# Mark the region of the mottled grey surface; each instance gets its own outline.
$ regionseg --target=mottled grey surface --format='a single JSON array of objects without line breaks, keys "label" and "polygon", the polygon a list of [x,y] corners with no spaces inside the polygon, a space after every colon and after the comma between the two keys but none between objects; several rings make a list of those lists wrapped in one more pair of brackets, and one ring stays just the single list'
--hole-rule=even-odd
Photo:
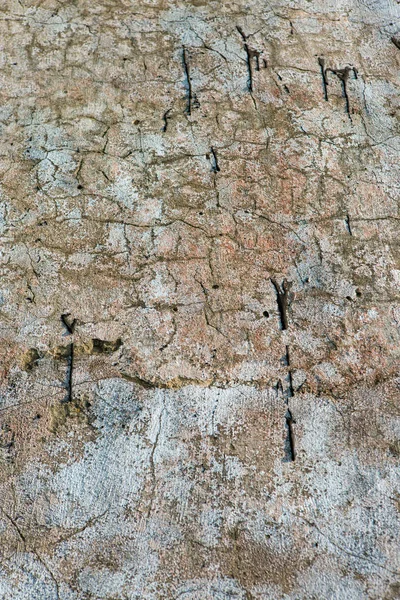
[{"label": "mottled grey surface", "polygon": [[2,0],[0,8],[0,358],[0,600],[391,600],[400,598],[400,429],[399,374],[400,4],[394,0],[186,0]]}]

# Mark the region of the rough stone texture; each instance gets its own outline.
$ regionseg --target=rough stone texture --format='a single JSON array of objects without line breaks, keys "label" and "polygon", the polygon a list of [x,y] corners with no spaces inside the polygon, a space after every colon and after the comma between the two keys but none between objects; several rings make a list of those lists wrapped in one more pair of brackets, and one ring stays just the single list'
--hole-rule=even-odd
[{"label": "rough stone texture", "polygon": [[2,0],[0,7],[1,79],[0,91],[1,261],[0,599],[15,600],[159,600],[400,599],[399,380],[399,127],[400,5],[394,0]]}]

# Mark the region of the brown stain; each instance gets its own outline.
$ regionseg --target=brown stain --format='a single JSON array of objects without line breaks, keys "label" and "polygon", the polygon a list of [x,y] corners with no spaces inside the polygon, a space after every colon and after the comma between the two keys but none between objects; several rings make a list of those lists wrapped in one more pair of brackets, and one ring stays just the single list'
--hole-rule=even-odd
[{"label": "brown stain", "polygon": [[[19,359],[19,363],[22,370],[30,372],[37,366],[40,359],[49,357],[58,360],[67,359],[70,354],[70,345],[59,345],[46,352],[41,352],[36,348],[30,348],[21,354]],[[115,352],[122,346],[122,342],[121,337],[114,341],[101,340],[97,338],[93,338],[80,344],[74,344],[74,357],[82,356],[105,355],[109,355]]]},{"label": "brown stain", "polygon": [[398,600],[400,597],[400,582],[396,582],[389,585],[383,600]]},{"label": "brown stain", "polygon": [[400,440],[396,440],[392,443],[388,445],[390,446],[388,448],[391,455],[397,458],[400,458]]},{"label": "brown stain", "polygon": [[224,539],[226,549],[219,553],[219,563],[223,574],[236,580],[246,589],[259,585],[278,585],[284,593],[290,593],[296,583],[297,575],[310,566],[313,560],[304,550],[300,553],[296,548],[278,551],[275,546],[269,545],[267,539],[265,544],[261,544],[253,540],[245,533],[235,529],[231,534],[230,539]]},{"label": "brown stain", "polygon": [[90,415],[89,411],[91,405],[85,395],[78,395],[73,398],[71,402],[57,402],[50,407],[50,431],[55,434],[59,433],[60,430],[70,428],[71,420],[74,420],[78,424],[90,425]]},{"label": "brown stain", "polygon": [[288,594],[295,588],[298,576],[312,565],[314,558],[313,550],[306,552],[301,544],[284,550],[279,550],[266,539],[264,544],[252,540],[249,535],[238,526],[233,526],[228,533],[224,535],[218,546],[212,547],[197,539],[196,535],[187,533],[183,542],[168,552],[168,556],[161,551],[162,560],[167,563],[175,565],[174,572],[170,578],[179,581],[197,578],[200,574],[204,577],[210,577],[217,569],[221,577],[230,579],[237,582],[243,589],[248,591],[257,586],[270,585],[277,586],[283,594]]},{"label": "brown stain", "polygon": [[77,345],[75,351],[76,354],[89,355],[111,354],[115,352],[122,346],[122,342],[121,337],[114,341],[110,341],[102,340],[97,338],[93,338],[86,343],[81,345]]},{"label": "brown stain", "polygon": [[186,386],[195,385],[201,387],[209,387],[213,384],[211,379],[205,380],[196,379],[177,376],[177,377],[164,381],[158,379],[152,380],[148,380],[135,375],[131,375],[125,372],[120,372],[120,377],[145,389],[163,389],[178,390]]},{"label": "brown stain", "polygon": [[21,369],[28,372],[32,371],[34,367],[36,367],[38,362],[40,358],[40,354],[36,348],[30,348],[20,356],[20,360],[19,361]]}]

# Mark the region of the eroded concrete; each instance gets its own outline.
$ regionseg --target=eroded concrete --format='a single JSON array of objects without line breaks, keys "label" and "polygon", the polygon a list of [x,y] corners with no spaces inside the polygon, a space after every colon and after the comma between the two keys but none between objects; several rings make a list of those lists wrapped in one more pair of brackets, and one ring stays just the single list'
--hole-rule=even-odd
[{"label": "eroded concrete", "polygon": [[162,0],[4,0],[1,6],[0,201],[1,268],[0,598],[20,600],[203,600],[400,599],[399,530],[399,230],[399,4],[393,0],[261,0],[222,2]]}]

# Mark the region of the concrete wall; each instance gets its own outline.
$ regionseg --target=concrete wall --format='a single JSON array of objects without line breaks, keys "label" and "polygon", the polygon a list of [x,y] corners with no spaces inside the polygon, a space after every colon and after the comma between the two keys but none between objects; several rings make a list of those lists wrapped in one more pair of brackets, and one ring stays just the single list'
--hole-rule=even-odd
[{"label": "concrete wall", "polygon": [[400,5],[394,0],[2,0],[0,8],[0,336],[0,600],[351,600],[400,598],[400,510],[399,295]]}]

